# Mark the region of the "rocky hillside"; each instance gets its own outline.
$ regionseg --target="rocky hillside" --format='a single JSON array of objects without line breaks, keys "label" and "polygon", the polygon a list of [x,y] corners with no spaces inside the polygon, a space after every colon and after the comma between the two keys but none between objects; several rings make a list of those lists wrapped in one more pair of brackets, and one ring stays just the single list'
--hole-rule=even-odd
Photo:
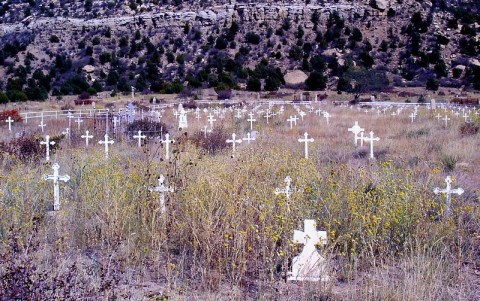
[{"label": "rocky hillside", "polygon": [[[314,0],[296,1],[195,1],[169,0],[96,1],[92,0],[29,1],[5,0],[0,2],[0,92],[0,102],[45,99],[50,95],[58,96],[84,93],[94,94],[101,91],[128,92],[131,85],[141,92],[193,93],[201,88],[214,88],[222,97],[227,97],[232,89],[256,91],[275,91],[283,87],[303,88],[307,90],[334,90],[361,93],[373,93],[391,90],[395,87],[425,87],[430,90],[436,90],[440,87],[453,87],[468,90],[480,90],[480,3],[476,1],[447,0],[427,1],[397,0],[349,1],[345,0],[327,1]],[[285,73],[299,69],[305,73],[306,82],[295,80],[285,82]]]}]

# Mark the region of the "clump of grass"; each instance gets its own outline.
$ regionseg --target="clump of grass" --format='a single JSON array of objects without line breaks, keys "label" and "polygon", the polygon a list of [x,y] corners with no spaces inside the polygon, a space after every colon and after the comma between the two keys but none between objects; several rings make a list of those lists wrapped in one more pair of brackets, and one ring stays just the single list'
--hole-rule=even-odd
[{"label": "clump of grass", "polygon": [[459,129],[460,133],[461,136],[463,137],[476,135],[480,130],[480,126],[474,123],[465,123],[461,125]]},{"label": "clump of grass", "polygon": [[357,159],[361,159],[366,158],[369,154],[369,152],[367,148],[359,148],[355,150],[353,154],[353,158]]},{"label": "clump of grass", "polygon": [[226,148],[227,146],[226,140],[229,139],[229,135],[223,127],[215,127],[211,133],[207,133],[207,135],[200,131],[196,132],[191,139],[196,146],[202,148],[210,154],[214,154]]},{"label": "clump of grass", "polygon": [[[24,162],[29,161],[36,161],[43,157],[45,152],[44,147],[40,146],[41,137],[31,136],[24,136],[8,142],[0,142],[0,150],[3,154],[7,154],[11,157],[16,158]],[[50,151],[52,155],[59,147],[60,142],[63,136],[55,136],[50,140],[55,142],[55,144],[50,146]]]},{"label": "clump of grass", "polygon": [[446,154],[444,154],[440,159],[441,164],[445,172],[450,172],[454,171],[459,160],[458,156]]},{"label": "clump of grass", "polygon": [[145,119],[140,120],[136,120],[129,124],[126,128],[126,134],[130,137],[136,134],[140,129],[143,135],[145,135],[150,138],[159,136],[168,132],[168,127],[165,123],[161,122],[157,122]]},{"label": "clump of grass", "polygon": [[[48,264],[44,266],[39,259],[45,251],[40,249],[40,242],[37,237],[39,230],[39,219],[34,219],[32,227],[28,234],[28,241],[22,241],[20,230],[13,226],[9,229],[7,238],[0,246],[0,300],[51,300],[55,299],[72,300],[99,298],[99,296],[114,297],[113,287],[118,284],[118,279],[114,273],[109,273],[103,264],[87,266],[88,272],[81,265],[86,263],[80,263],[73,261],[67,262],[56,256],[50,256]],[[61,247],[51,251],[56,254],[61,253]]]},{"label": "clump of grass", "polygon": [[420,129],[414,130],[407,132],[406,137],[409,138],[417,139],[421,137],[430,135],[430,129],[426,128],[422,128]]}]

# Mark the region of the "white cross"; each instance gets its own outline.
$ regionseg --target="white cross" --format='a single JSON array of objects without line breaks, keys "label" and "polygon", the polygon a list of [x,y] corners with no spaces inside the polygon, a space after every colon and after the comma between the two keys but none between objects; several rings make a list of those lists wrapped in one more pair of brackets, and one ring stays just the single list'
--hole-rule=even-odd
[{"label": "white cross", "polygon": [[253,122],[254,122],[257,120],[253,118],[254,114],[251,112],[250,111],[249,116],[250,118],[246,120],[249,122],[250,122],[250,130],[253,130]]},{"label": "white cross", "polygon": [[145,139],[146,137],[146,135],[142,135],[142,131],[140,130],[139,130],[137,135],[134,135],[133,137],[134,139],[138,139],[138,147],[141,147],[141,143],[142,139]]},{"label": "white cross", "polygon": [[85,135],[82,135],[81,138],[84,139],[85,139],[86,145],[87,148],[89,145],[89,139],[93,138],[93,135],[89,135],[89,131],[87,130],[85,133]]},{"label": "white cross", "polygon": [[316,245],[320,244],[325,245],[327,242],[327,231],[316,231],[316,224],[315,220],[304,220],[304,231],[294,230],[293,242],[297,244],[303,244],[304,246],[301,253],[292,259],[292,271],[287,279],[290,281],[328,281],[329,279],[325,272],[325,259],[317,252]]},{"label": "white cross", "polygon": [[366,142],[370,142],[370,159],[374,159],[373,144],[374,141],[379,141],[380,139],[379,137],[375,137],[374,139],[374,132],[372,131],[370,131],[370,137],[366,137],[362,139]]},{"label": "white cross", "polygon": [[294,122],[296,126],[298,118],[295,116],[292,117],[291,115],[289,119],[286,120],[290,123],[290,128],[291,130],[293,128],[293,124]]},{"label": "white cross", "polygon": [[286,183],[285,188],[282,189],[278,188],[275,189],[275,195],[284,194],[285,194],[286,197],[288,201],[293,192],[293,188],[292,190],[291,185],[292,179],[288,176],[287,176],[284,181]]},{"label": "white cross", "polygon": [[44,124],[43,114],[42,112],[41,121],[42,122],[38,125],[41,129],[43,134],[44,130],[44,129],[46,126],[45,122]]},{"label": "white cross", "polygon": [[445,115],[445,117],[443,119],[445,123],[445,127],[449,126],[448,125],[448,121],[451,119],[447,117],[449,116]]},{"label": "white cross", "polygon": [[310,142],[314,142],[314,139],[312,138],[308,138],[308,134],[306,131],[304,134],[304,138],[302,139],[303,138],[298,139],[298,142],[305,143],[305,159],[307,159],[309,158],[308,147],[308,143]]},{"label": "white cross", "polygon": [[267,122],[268,125],[269,123],[269,118],[272,116],[269,110],[267,110],[267,112],[265,116],[264,117],[266,118]]},{"label": "white cross", "polygon": [[411,119],[411,123],[413,123],[416,117],[416,114],[414,113],[410,114],[409,116]]},{"label": "white cross", "polygon": [[114,129],[115,133],[117,129],[117,123],[119,123],[119,120],[116,115],[115,117],[114,115],[113,119]]},{"label": "white cross", "polygon": [[358,134],[364,131],[365,130],[358,125],[358,121],[355,121],[355,123],[353,127],[348,129],[348,131],[354,133],[354,142],[355,146],[357,146],[357,142],[359,139]]},{"label": "white cross", "polygon": [[213,128],[213,124],[216,120],[212,114],[211,112],[208,116],[207,122],[208,121],[210,125],[211,130]]},{"label": "white cross", "polygon": [[162,175],[160,175],[160,177],[158,179],[158,186],[149,188],[149,191],[154,192],[159,192],[160,194],[160,209],[163,214],[166,210],[165,201],[165,193],[168,192],[174,192],[174,189],[171,187],[166,187],[164,183],[165,179],[166,178]]},{"label": "white cross", "polygon": [[80,130],[81,124],[81,123],[85,122],[81,119],[80,115],[75,122],[76,122],[78,126],[78,130]]},{"label": "white cross", "polygon": [[256,139],[253,137],[251,137],[251,133],[249,131],[247,134],[247,137],[242,139],[245,141],[247,141],[247,142],[249,145],[251,141],[255,141]]},{"label": "white cross", "polygon": [[69,126],[68,126],[70,130],[71,126],[71,122],[74,117],[74,114],[73,114],[69,111],[67,115],[68,121]]},{"label": "white cross", "polygon": [[446,215],[449,216],[451,215],[451,195],[454,194],[461,195],[465,192],[462,188],[452,189],[451,186],[452,180],[450,176],[447,176],[445,180],[446,184],[446,188],[445,189],[441,189],[437,187],[434,189],[434,193],[437,194],[442,193],[446,194]]},{"label": "white cross", "polygon": [[435,117],[437,118],[437,122],[439,122],[441,118],[441,116],[438,112],[437,115]]},{"label": "white cross", "polygon": [[304,111],[300,111],[299,114],[301,116],[302,122],[304,120],[304,116],[306,116],[306,113]]},{"label": "white cross", "polygon": [[56,211],[60,210],[60,198],[59,181],[69,182],[70,178],[68,175],[63,176],[59,176],[59,170],[60,166],[56,163],[52,165],[53,172],[54,170],[53,175],[43,175],[43,179],[46,180],[53,180],[54,188],[54,211]]},{"label": "white cross", "polygon": [[205,125],[202,129],[202,131],[204,134],[205,139],[207,137],[207,133],[211,132],[213,130],[209,130],[207,125]]},{"label": "white cross", "polygon": [[174,143],[175,141],[174,139],[170,140],[170,136],[168,132],[165,136],[165,140],[161,140],[161,143],[165,144],[166,148],[166,157],[165,155],[166,160],[169,160],[170,156],[169,152],[170,153],[169,149],[170,143]]},{"label": "white cross", "polygon": [[196,118],[198,121],[201,117],[200,114],[200,110],[198,107],[195,111]]},{"label": "white cross", "polygon": [[226,143],[230,143],[232,144],[233,152],[232,152],[234,156],[236,149],[236,145],[237,143],[241,143],[243,141],[240,139],[236,140],[236,135],[234,132],[232,135],[232,139],[228,139],[227,138]]},{"label": "white cross", "polygon": [[46,161],[49,161],[50,157],[50,144],[51,146],[55,145],[55,141],[50,141],[50,136],[48,135],[46,135],[45,140],[40,142],[40,145],[45,145],[46,147]]},{"label": "white cross", "polygon": [[61,133],[70,139],[70,128],[66,128],[65,131],[64,131]]},{"label": "white cross", "polygon": [[327,121],[327,125],[329,125],[329,119],[331,116],[328,112],[324,112],[323,114]]},{"label": "white cross", "polygon": [[242,109],[237,108],[236,111],[236,115],[234,116],[238,119],[240,119],[242,116],[241,111],[242,113]]},{"label": "white cross", "polygon": [[178,111],[175,110],[173,114],[175,117],[175,119],[178,119],[179,114],[180,115]]},{"label": "white cross", "polygon": [[464,113],[463,117],[466,123],[467,122],[468,122],[469,115],[466,113]]},{"label": "white cross", "polygon": [[114,141],[112,140],[107,140],[109,139],[108,134],[105,134],[104,139],[104,140],[97,142],[100,144],[104,144],[105,158],[108,159],[109,155],[109,144],[114,144]]},{"label": "white cross", "polygon": [[10,132],[11,132],[11,125],[14,121],[11,117],[10,115],[8,118],[8,119],[5,120],[6,123],[8,123],[8,127]]}]

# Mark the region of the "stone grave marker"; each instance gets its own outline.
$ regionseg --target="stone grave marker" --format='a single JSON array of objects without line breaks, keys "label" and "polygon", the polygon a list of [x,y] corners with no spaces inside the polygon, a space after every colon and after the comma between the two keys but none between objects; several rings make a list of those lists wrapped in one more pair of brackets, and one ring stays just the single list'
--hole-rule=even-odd
[{"label": "stone grave marker", "polygon": [[86,146],[88,149],[89,144],[89,140],[93,138],[93,135],[89,135],[89,131],[87,129],[84,136],[83,134],[81,137],[83,139],[85,139]]},{"label": "stone grave marker", "polygon": [[50,136],[48,135],[46,135],[45,140],[40,142],[40,145],[45,145],[46,149],[46,161],[49,161],[50,159],[50,146],[51,146],[55,145],[55,141],[50,141]]},{"label": "stone grave marker", "polygon": [[11,117],[10,115],[8,118],[8,119],[5,120],[6,123],[8,123],[8,128],[11,133],[12,129],[11,126],[14,121]]},{"label": "stone grave marker", "polygon": [[348,131],[354,133],[354,143],[356,147],[358,144],[359,136],[357,135],[365,130],[358,125],[358,121],[355,121],[355,123],[353,127],[348,129]]},{"label": "stone grave marker", "polygon": [[251,132],[248,132],[246,135],[248,136],[241,139],[247,142],[249,145],[251,141],[255,141],[257,139],[254,137],[252,137]]},{"label": "stone grave marker", "polygon": [[159,192],[160,194],[160,209],[163,214],[166,210],[165,197],[165,193],[172,192],[174,192],[174,189],[172,187],[168,187],[164,185],[165,178],[163,175],[160,175],[159,179],[158,177],[158,186],[149,188],[149,191],[154,192]]},{"label": "stone grave marker", "polygon": [[140,130],[139,130],[136,135],[133,136],[134,139],[138,139],[138,147],[141,148],[141,146],[142,140],[147,138],[146,135],[142,135],[142,131]]},{"label": "stone grave marker", "polygon": [[253,129],[253,122],[258,121],[252,117],[255,115],[251,112],[249,114],[249,119],[246,121],[250,122],[250,131],[254,130]]},{"label": "stone grave marker", "polygon": [[170,134],[168,133],[166,134],[165,135],[165,139],[160,141],[162,142],[161,143],[165,145],[166,151],[165,159],[168,160],[170,159],[170,143],[174,143],[176,141],[172,139],[171,141],[170,136]]},{"label": "stone grave marker", "polygon": [[54,211],[56,211],[60,210],[60,194],[59,181],[67,182],[71,179],[68,175],[60,176],[59,173],[59,168],[60,168],[59,164],[55,163],[52,167],[53,171],[53,175],[43,175],[43,179],[46,180],[52,180],[54,185]]},{"label": "stone grave marker", "polygon": [[292,265],[292,272],[289,273],[288,281],[310,281],[315,282],[320,281],[325,282],[329,280],[329,276],[327,274],[327,268],[326,259],[322,257],[316,249],[316,245],[320,244],[325,245],[327,242],[327,235],[326,231],[316,231],[316,224],[315,220],[304,220],[304,231],[295,230],[293,237],[294,243],[303,244],[304,246],[301,253],[297,256],[293,258]]},{"label": "stone grave marker", "polygon": [[231,143],[232,145],[232,158],[235,154],[236,150],[236,146],[237,142],[238,144],[242,142],[242,139],[236,139],[236,135],[234,132],[232,135],[232,139],[228,139],[227,138],[226,143]]},{"label": "stone grave marker", "polygon": [[446,194],[446,207],[445,214],[448,218],[452,214],[451,207],[451,195],[454,194],[461,195],[465,192],[462,188],[458,188],[454,189],[451,188],[452,180],[450,176],[447,176],[445,180],[446,184],[446,188],[442,189],[441,189],[437,187],[434,189],[434,193],[437,194]]},{"label": "stone grave marker", "polygon": [[308,138],[308,134],[306,131],[304,134],[304,138],[297,139],[299,140],[297,141],[305,144],[304,156],[306,160],[307,159],[309,158],[308,146],[308,143],[314,142],[314,139],[312,138]]},{"label": "stone grave marker", "polygon": [[104,144],[104,146],[105,158],[108,159],[109,155],[109,146],[110,144],[114,144],[114,142],[113,140],[109,140],[108,134],[105,134],[104,139],[104,140],[97,142],[100,144]]},{"label": "stone grave marker", "polygon": [[370,143],[370,159],[375,159],[374,155],[373,146],[373,142],[375,141],[379,141],[380,139],[379,137],[375,137],[374,139],[374,135],[373,131],[370,131],[370,137],[366,137],[362,139],[365,141]]}]

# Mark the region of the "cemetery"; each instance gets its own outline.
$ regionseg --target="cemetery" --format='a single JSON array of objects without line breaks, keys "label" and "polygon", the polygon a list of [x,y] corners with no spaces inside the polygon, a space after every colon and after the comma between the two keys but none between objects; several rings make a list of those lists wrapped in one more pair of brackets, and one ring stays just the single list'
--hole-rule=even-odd
[{"label": "cemetery", "polygon": [[435,103],[429,104],[373,103],[336,105],[328,101],[297,102],[262,100],[225,105],[221,102],[196,102],[194,108],[174,101],[155,104],[135,100],[134,92],[127,102],[114,108],[105,108],[102,104],[82,105],[66,110],[19,111],[20,118],[6,115],[1,124],[0,197],[0,288],[5,300],[401,300],[478,300],[480,293],[480,112],[478,107]]}]

